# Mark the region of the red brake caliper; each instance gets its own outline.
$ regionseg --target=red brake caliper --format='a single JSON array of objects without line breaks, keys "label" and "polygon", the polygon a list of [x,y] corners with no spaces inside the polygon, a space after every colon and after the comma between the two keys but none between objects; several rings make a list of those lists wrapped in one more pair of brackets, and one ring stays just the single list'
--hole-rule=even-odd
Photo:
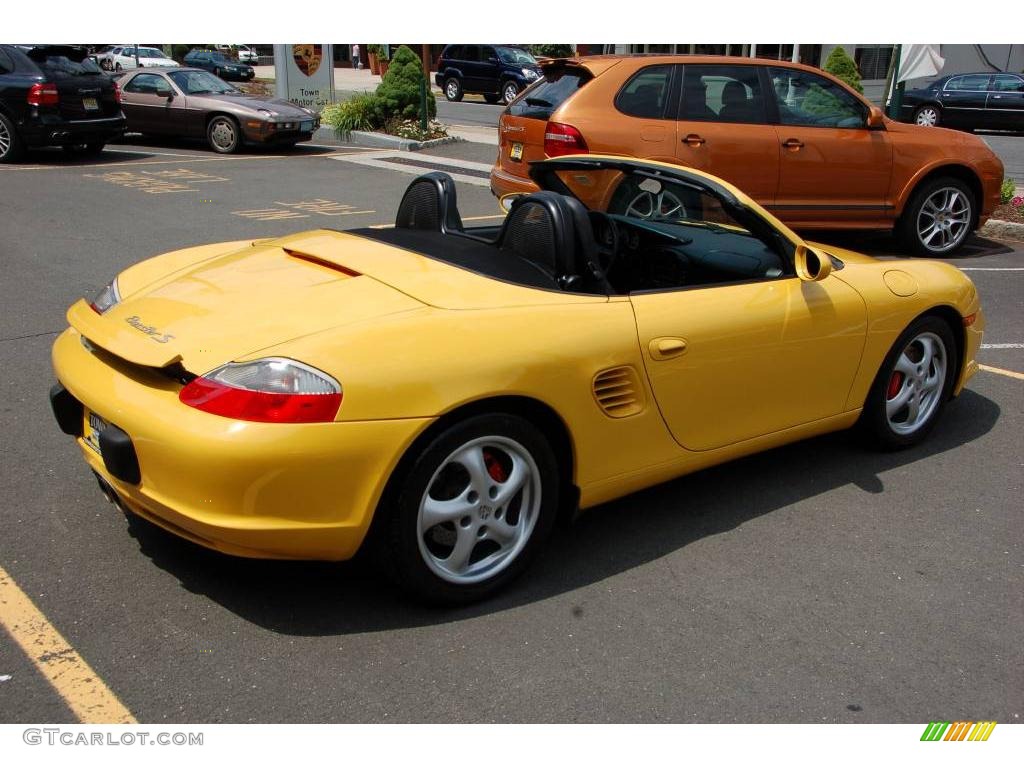
[{"label": "red brake caliper", "polygon": [[485,450],[484,455],[485,465],[489,474],[493,480],[500,483],[504,483],[507,479],[507,474],[501,464],[492,452]]},{"label": "red brake caliper", "polygon": [[887,399],[890,400],[894,399],[899,392],[904,379],[902,372],[898,371],[894,371],[887,388]]}]

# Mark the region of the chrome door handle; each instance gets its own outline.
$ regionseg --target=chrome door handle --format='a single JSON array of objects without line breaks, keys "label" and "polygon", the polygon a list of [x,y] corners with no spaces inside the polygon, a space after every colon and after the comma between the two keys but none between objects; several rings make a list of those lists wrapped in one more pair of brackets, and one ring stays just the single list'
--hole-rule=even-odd
[{"label": "chrome door handle", "polygon": [[782,146],[788,149],[797,150],[803,147],[804,143],[799,140],[794,138],[790,138],[783,142]]},{"label": "chrome door handle", "polygon": [[682,142],[687,144],[692,147],[698,147],[706,143],[706,140],[702,137],[696,134],[691,133],[681,140]]}]

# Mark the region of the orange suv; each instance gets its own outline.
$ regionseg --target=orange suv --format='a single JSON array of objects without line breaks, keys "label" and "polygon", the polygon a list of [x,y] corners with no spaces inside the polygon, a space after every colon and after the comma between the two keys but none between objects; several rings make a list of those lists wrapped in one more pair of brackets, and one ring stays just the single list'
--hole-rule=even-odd
[{"label": "orange suv", "polygon": [[[617,154],[673,163],[706,171],[732,182],[795,229],[893,229],[911,252],[938,257],[958,249],[969,233],[985,222],[998,202],[1004,165],[980,138],[964,133],[891,121],[855,91],[821,70],[788,62],[732,57],[668,56],[597,56],[541,62],[544,76],[505,109],[499,121],[499,154],[491,173],[491,190],[496,195],[537,190],[528,173],[530,161],[556,156],[588,153]],[[640,217],[669,214],[675,200],[653,198],[638,188],[634,196],[620,196],[621,212]]]}]

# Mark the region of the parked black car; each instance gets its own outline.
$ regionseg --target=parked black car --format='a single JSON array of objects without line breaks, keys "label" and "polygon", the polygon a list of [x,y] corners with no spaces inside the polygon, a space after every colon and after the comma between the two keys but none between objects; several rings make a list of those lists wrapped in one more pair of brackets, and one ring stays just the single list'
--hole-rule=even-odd
[{"label": "parked black car", "polygon": [[126,124],[120,103],[120,93],[116,85],[89,57],[86,48],[60,45],[36,46],[0,45],[0,163],[13,162],[19,159],[27,148],[58,146],[99,154],[107,142],[122,135]]},{"label": "parked black car", "polygon": [[942,125],[946,127],[969,129],[981,128],[1024,131],[1024,76],[1017,73],[961,73],[942,77],[924,88],[905,91],[901,104],[899,120],[926,126]]},{"label": "parked black car", "polygon": [[508,103],[515,99],[518,93],[541,76],[541,70],[533,56],[522,48],[511,46],[467,44],[454,44],[445,47],[439,60],[435,80],[449,101],[460,101],[465,93],[482,94],[487,102],[494,104],[501,100]]},{"label": "parked black car", "polygon": [[220,51],[202,50],[191,50],[184,58],[183,62],[185,66],[203,69],[208,71],[224,80],[250,81],[256,76],[253,67],[230,58]]}]

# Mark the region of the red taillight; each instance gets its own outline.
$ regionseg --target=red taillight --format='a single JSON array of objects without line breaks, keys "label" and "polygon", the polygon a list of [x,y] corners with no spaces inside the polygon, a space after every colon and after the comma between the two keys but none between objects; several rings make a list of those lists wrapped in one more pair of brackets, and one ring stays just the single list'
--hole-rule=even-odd
[{"label": "red taillight", "polygon": [[329,422],[334,420],[342,401],[342,393],[318,394],[293,394],[261,392],[233,387],[216,381],[200,377],[193,380],[180,391],[179,398],[182,403],[212,414],[247,421],[277,423],[296,423]]},{"label": "red taillight", "polygon": [[114,93],[114,97],[117,104],[122,104],[122,93],[121,88],[118,82],[113,82]]},{"label": "red taillight", "polygon": [[48,84],[36,83],[30,87],[27,97],[27,104],[34,106],[55,106],[59,104],[59,95],[56,86],[52,84]]},{"label": "red taillight", "polygon": [[576,154],[584,154],[589,152],[586,142],[578,129],[571,125],[554,122],[549,122],[546,127],[544,138],[544,152],[549,157],[555,157]]}]

